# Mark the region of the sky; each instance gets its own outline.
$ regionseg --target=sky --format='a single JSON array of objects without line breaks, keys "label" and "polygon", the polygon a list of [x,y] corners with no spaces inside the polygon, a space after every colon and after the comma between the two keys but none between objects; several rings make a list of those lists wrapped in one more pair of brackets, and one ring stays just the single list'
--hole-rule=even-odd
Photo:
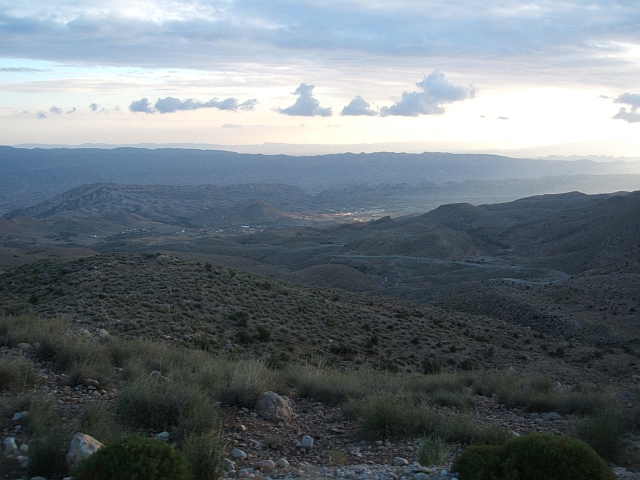
[{"label": "sky", "polygon": [[559,154],[640,156],[640,1],[393,0],[200,0],[45,0],[0,0],[0,144],[76,144],[199,143],[234,146],[267,144],[352,145],[380,144],[452,151],[542,151]]}]

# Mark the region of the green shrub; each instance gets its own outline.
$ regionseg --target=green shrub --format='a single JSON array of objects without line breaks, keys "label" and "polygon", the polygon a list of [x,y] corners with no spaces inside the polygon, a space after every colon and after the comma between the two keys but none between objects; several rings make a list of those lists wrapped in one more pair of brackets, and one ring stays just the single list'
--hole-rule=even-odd
[{"label": "green shrub", "polygon": [[461,480],[500,480],[504,478],[502,470],[502,447],[491,445],[475,445],[467,448],[454,462],[452,466],[452,471],[456,472]]},{"label": "green shrub", "polygon": [[422,439],[417,454],[417,459],[420,464],[424,466],[441,465],[445,465],[451,452],[451,447],[440,436],[432,435]]},{"label": "green shrub", "polygon": [[133,428],[150,429],[157,431],[167,430],[173,426],[180,428],[185,434],[193,434],[210,431],[216,426],[217,420],[214,406],[207,395],[191,384],[158,380],[147,377],[138,379],[125,387],[119,396],[116,405],[116,412],[124,424]]},{"label": "green shrub", "polygon": [[49,429],[33,439],[29,444],[30,470],[31,474],[37,476],[42,476],[47,478],[58,477],[64,477],[67,472],[67,467],[65,458],[73,433],[68,428],[62,427],[54,427]]},{"label": "green shrub", "polygon": [[191,436],[187,438],[182,447],[182,452],[191,467],[194,477],[199,480],[217,480],[220,476],[222,464],[221,440],[219,434],[215,431],[195,436]]},{"label": "green shrub", "polygon": [[487,395],[497,394],[499,402],[508,408],[523,407],[530,411],[543,412],[557,412],[567,414],[589,414],[594,413],[605,406],[605,396],[598,392],[592,387],[579,387],[574,391],[560,393],[553,391],[553,383],[546,377],[520,377],[516,375],[504,374],[496,375],[485,375],[476,380],[474,384],[477,393],[481,395]]},{"label": "green shrub", "polygon": [[621,437],[625,430],[625,422],[621,415],[616,412],[606,411],[593,417],[587,418],[577,423],[574,429],[574,435],[588,444],[601,456],[606,459],[612,461],[618,459],[624,447]]},{"label": "green shrub", "polygon": [[86,404],[83,410],[77,419],[77,426],[76,430],[91,436],[102,443],[107,443],[116,439],[121,436],[121,430],[114,421],[113,415],[108,406],[104,401],[95,401]]},{"label": "green shrub", "polygon": [[159,440],[146,438],[135,435],[131,435],[115,442],[106,445],[88,458],[80,463],[72,473],[74,478],[78,480],[111,480],[115,478],[123,480],[191,480],[192,476],[189,466],[183,455]]},{"label": "green shrub", "polygon": [[19,394],[32,387],[38,382],[38,376],[36,370],[32,361],[21,357],[16,358],[7,358],[0,360],[0,390],[6,390],[13,394]]},{"label": "green shrub", "polygon": [[452,471],[458,472],[460,480],[573,480],[615,480],[615,476],[604,460],[590,447],[580,440],[547,434],[531,434],[526,436],[511,438],[501,447],[470,447],[452,464]]},{"label": "green shrub", "polygon": [[478,422],[471,417],[466,415],[450,415],[443,420],[439,432],[447,441],[461,443],[471,445],[500,445],[504,443],[507,438],[507,433],[503,428],[496,426],[483,424]]},{"label": "green shrub", "polygon": [[361,408],[358,422],[360,435],[364,438],[370,440],[378,440],[382,438],[394,438],[402,436],[410,432],[413,426],[411,421],[414,414],[414,405],[405,397],[388,393],[382,393],[364,398],[361,402]]}]

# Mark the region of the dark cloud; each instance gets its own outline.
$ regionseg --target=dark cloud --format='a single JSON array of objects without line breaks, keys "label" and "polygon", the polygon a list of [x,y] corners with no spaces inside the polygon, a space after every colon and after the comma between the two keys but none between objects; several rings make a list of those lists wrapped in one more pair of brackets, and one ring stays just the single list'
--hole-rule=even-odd
[{"label": "dark cloud", "polygon": [[358,95],[347,105],[341,110],[341,115],[346,116],[377,116],[378,112],[370,108],[370,104]]},{"label": "dark cloud", "polygon": [[318,116],[327,117],[332,115],[332,108],[321,108],[318,100],[313,97],[313,90],[315,86],[302,83],[300,85],[293,94],[298,96],[298,98],[294,104],[289,107],[282,109],[280,108],[276,109],[279,113],[292,116]]},{"label": "dark cloud", "polygon": [[[151,113],[153,112],[153,109],[147,98],[143,98],[137,101],[133,101],[129,106],[129,110],[132,112]],[[94,105],[96,104],[91,104]]]},{"label": "dark cloud", "polygon": [[257,99],[250,99],[240,103],[237,99],[232,97],[222,100],[215,98],[205,102],[202,102],[192,99],[181,100],[174,97],[167,97],[162,99],[158,99],[154,107],[159,113],[171,113],[183,110],[193,110],[205,108],[214,108],[226,111],[249,110],[253,110],[258,103]]},{"label": "dark cloud", "polygon": [[[208,70],[251,64],[299,66],[313,56],[316,62],[334,66],[338,60],[350,68],[373,61],[383,68],[396,64],[393,59],[421,61],[440,58],[467,68],[478,67],[528,76],[532,71],[544,77],[556,70],[554,79],[567,78],[566,71],[583,72],[589,67],[604,83],[612,74],[611,66],[624,67],[625,78],[637,78],[637,65],[619,53],[640,42],[640,11],[635,0],[594,0],[590,2],[533,2],[490,0],[481,3],[477,0],[425,2],[399,0],[395,2],[329,1],[317,2],[285,0],[261,2],[255,0],[176,2],[158,2],[159,15],[145,18],[136,14],[116,13],[118,9],[98,8],[99,2],[49,2],[34,0],[21,5],[0,7],[0,54],[5,58],[28,58],[58,62],[140,66],[146,68],[181,67]],[[163,6],[170,14],[163,21]]]},{"label": "dark cloud", "polygon": [[52,113],[59,115],[62,113],[62,109],[60,107],[52,106],[51,108],[50,106],[49,112]]},{"label": "dark cloud", "polygon": [[46,119],[47,117],[47,116],[44,112],[40,111],[37,114],[37,118],[40,119]]},{"label": "dark cloud", "polygon": [[2,67],[1,69],[0,67],[0,72],[22,73],[33,73],[42,72],[43,70],[31,68],[23,67]]},{"label": "dark cloud", "polygon": [[627,105],[630,109],[628,111],[626,107],[621,107],[618,113],[611,118],[615,119],[623,120],[629,123],[636,123],[640,122],[640,113],[637,111],[640,107],[640,94],[624,93],[616,98],[613,102]]},{"label": "dark cloud", "polygon": [[73,107],[73,108],[69,110],[65,113],[70,114],[71,114],[75,113],[77,109],[75,108],[77,107]]},{"label": "dark cloud", "polygon": [[94,112],[96,112],[98,110],[99,106],[98,104],[94,103],[93,103],[89,105],[90,110]]},{"label": "dark cloud", "polygon": [[422,90],[415,92],[403,92],[401,100],[390,107],[383,107],[380,111],[381,116],[414,116],[427,115],[440,115],[445,113],[444,105],[475,97],[475,90],[472,86],[466,87],[452,84],[447,81],[444,73],[436,70],[421,81],[415,84]]}]

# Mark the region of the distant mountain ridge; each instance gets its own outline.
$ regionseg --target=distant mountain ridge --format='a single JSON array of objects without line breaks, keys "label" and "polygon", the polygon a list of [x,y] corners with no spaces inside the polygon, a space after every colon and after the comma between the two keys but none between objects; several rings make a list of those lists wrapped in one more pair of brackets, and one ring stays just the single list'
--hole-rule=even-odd
[{"label": "distant mountain ridge", "polygon": [[427,182],[438,184],[450,182],[505,180],[511,178],[534,179],[550,176],[583,175],[615,175],[640,174],[640,162],[617,161],[602,163],[587,160],[565,161],[530,159],[516,159],[494,155],[434,153],[410,154],[402,153],[340,154],[298,157],[281,155],[240,154],[232,152],[213,150],[118,148],[112,149],[22,149],[10,147],[0,147],[0,214],[13,209],[27,207],[84,184],[105,183],[152,185],[188,185],[211,184],[219,186],[262,183],[294,185],[313,195],[330,188],[341,188],[358,185],[403,184],[416,185]]}]

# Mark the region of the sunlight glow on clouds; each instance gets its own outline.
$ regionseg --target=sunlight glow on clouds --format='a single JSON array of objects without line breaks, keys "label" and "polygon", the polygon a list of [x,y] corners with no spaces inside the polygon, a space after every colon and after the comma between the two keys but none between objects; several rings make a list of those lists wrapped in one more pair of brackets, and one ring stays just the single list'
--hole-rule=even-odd
[{"label": "sunlight glow on clouds", "polygon": [[[509,143],[513,137],[520,143],[538,144],[556,140],[640,138],[640,110],[635,98],[640,76],[640,5],[634,0],[595,1],[448,0],[382,2],[378,0],[274,0],[267,2],[253,0],[32,0],[28,2],[0,1],[0,143],[55,141],[75,143],[133,137],[142,141],[184,141],[225,143],[288,142],[368,142],[423,139],[432,132],[453,142],[466,142],[481,125],[494,125],[484,133],[488,143]],[[532,91],[548,88],[565,93],[546,103],[544,113],[528,102]],[[561,119],[553,132],[545,130],[543,118]],[[337,129],[320,122],[335,112]],[[572,103],[578,96],[592,108],[585,109]],[[305,116],[305,129],[291,119]]]}]

